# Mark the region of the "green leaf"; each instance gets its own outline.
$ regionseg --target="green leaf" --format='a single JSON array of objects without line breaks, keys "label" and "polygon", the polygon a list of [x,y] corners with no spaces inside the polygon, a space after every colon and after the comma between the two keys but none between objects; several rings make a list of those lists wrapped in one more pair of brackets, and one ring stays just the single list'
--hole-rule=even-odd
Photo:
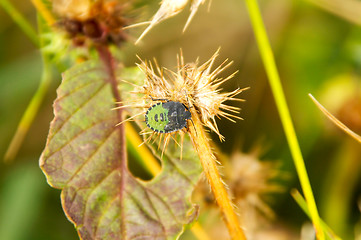
[{"label": "green leaf", "polygon": [[115,107],[114,84],[111,84],[109,70],[99,62],[89,61],[76,66],[66,72],[63,76],[63,80],[57,92],[58,96],[54,104],[54,111],[55,117],[51,124],[46,146],[40,160],[40,165],[47,178],[49,184],[56,188],[62,188],[61,200],[64,210],[70,221],[74,223],[82,239],[176,239],[182,231],[185,224],[193,220],[196,213],[192,208],[189,201],[192,190],[199,178],[201,171],[201,167],[197,158],[190,160],[163,157],[162,172],[148,183],[135,178],[129,171],[123,159],[120,146],[122,142],[119,128],[115,126],[120,120],[117,112],[110,110]]}]

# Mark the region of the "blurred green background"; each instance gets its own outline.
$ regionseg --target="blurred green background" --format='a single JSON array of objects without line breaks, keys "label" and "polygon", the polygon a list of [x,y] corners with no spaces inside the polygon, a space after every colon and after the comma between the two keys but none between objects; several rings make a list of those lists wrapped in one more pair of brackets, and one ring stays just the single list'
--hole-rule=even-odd
[{"label": "blurred green background", "polygon": [[[295,125],[320,214],[333,230],[344,239],[354,239],[361,231],[360,217],[361,169],[361,145],[330,123],[311,101],[307,94],[311,93],[331,112],[357,133],[361,135],[361,20],[354,22],[346,17],[361,11],[361,1],[317,1],[275,0],[260,2],[265,24],[269,34],[291,113]],[[182,29],[189,13],[187,8],[180,14],[159,24],[147,35],[139,46],[129,44],[124,47],[125,64],[132,67],[137,60],[136,53],[143,59],[157,58],[160,64],[174,70],[176,65],[176,55],[182,47],[186,62],[194,61],[198,56],[201,63],[211,57],[217,48],[221,47],[220,56],[217,60],[218,64],[228,57],[234,64],[221,74],[225,77],[236,70],[240,71],[233,80],[226,83],[224,89],[229,90],[251,86],[242,96],[247,101],[236,105],[242,108],[241,116],[245,119],[234,124],[224,119],[217,121],[221,132],[226,138],[226,142],[220,143],[216,135],[212,134],[214,141],[225,154],[230,155],[236,148],[246,152],[259,145],[264,151],[263,158],[276,160],[282,162],[282,171],[288,172],[293,177],[281,183],[287,187],[286,193],[274,195],[270,204],[277,214],[277,220],[297,233],[308,219],[289,194],[289,188],[300,188],[293,163],[259,54],[244,2],[235,0],[222,1],[213,1],[208,12],[206,3],[199,10],[186,32],[182,35]],[[51,86],[15,160],[8,165],[0,161],[0,240],[78,239],[75,229],[67,220],[61,208],[60,191],[50,187],[38,166],[38,159],[44,147],[50,122],[53,118],[52,103],[56,96],[56,89],[60,81],[60,73],[54,71]],[[42,72],[42,61],[38,50],[4,11],[0,9],[0,156],[2,159],[19,122],[40,81]],[[36,13],[30,1],[11,1],[36,29]],[[151,14],[157,10],[157,2],[153,2],[147,11]],[[360,4],[350,5],[347,2],[356,2]]]}]

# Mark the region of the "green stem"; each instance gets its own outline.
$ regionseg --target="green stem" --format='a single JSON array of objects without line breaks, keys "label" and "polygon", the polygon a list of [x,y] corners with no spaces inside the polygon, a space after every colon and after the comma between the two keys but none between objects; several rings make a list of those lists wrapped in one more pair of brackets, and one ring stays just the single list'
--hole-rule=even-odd
[{"label": "green stem", "polygon": [[324,238],[324,233],[321,228],[319,216],[312,190],[307,173],[300,148],[285,98],[280,79],[276,66],[273,54],[263,22],[258,5],[257,0],[245,0],[259,49],[261,57],[263,61],[276,104],[281,120],[289,146],[296,168],[310,213],[313,224],[316,230],[317,238],[323,240]]},{"label": "green stem", "polygon": [[[42,55],[43,65],[44,65],[43,69],[43,73],[39,85],[26,110],[22,117],[15,133],[5,154],[4,159],[5,162],[11,162],[15,158],[22,143],[26,135],[36,116],[41,105],[48,90],[52,80],[50,59],[46,55],[45,53],[41,51]],[[40,47],[45,46],[41,39],[38,46]],[[38,16],[38,24],[41,25],[40,20]],[[42,29],[40,26],[40,33]]]},{"label": "green stem", "polygon": [[[291,194],[294,199],[304,212],[310,217],[310,213],[306,202],[301,195],[296,189],[292,189],[291,192]],[[343,240],[338,236],[337,236],[327,224],[321,220],[321,223],[322,227],[329,236],[330,239],[339,240]]]},{"label": "green stem", "polygon": [[29,23],[13,5],[7,0],[0,0],[0,4],[13,20],[22,30],[36,46],[39,46],[39,42],[38,37],[36,32],[33,28]]},{"label": "green stem", "polygon": [[49,87],[51,81],[51,77],[50,68],[46,65],[48,65],[44,60],[44,69],[40,84],[36,92],[32,98],[23,116],[22,117],[15,134],[11,141],[11,142],[4,157],[4,161],[8,162],[12,161],[15,157],[29,129],[32,124],[42,102]]}]

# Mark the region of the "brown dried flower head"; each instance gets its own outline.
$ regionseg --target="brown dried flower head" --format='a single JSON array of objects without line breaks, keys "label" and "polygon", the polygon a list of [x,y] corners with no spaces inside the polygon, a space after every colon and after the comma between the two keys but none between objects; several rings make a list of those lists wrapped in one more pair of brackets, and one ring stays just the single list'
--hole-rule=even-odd
[{"label": "brown dried flower head", "polygon": [[[176,72],[160,67],[155,60],[154,65],[150,62],[141,61],[138,65],[146,76],[145,81],[143,86],[137,86],[134,92],[143,94],[143,98],[122,107],[134,107],[143,108],[143,111],[126,120],[132,119],[143,114],[144,115],[146,110],[154,104],[153,99],[165,99],[182,103],[189,108],[195,107],[203,124],[218,134],[220,140],[224,140],[218,129],[215,117],[224,117],[234,122],[234,118],[242,119],[237,115],[240,109],[236,107],[225,104],[225,101],[231,100],[236,101],[244,101],[234,97],[246,89],[237,89],[231,92],[221,93],[220,85],[233,77],[235,73],[225,78],[221,78],[217,77],[223,70],[230,66],[231,62],[227,63],[227,59],[212,71],[213,64],[220,51],[216,51],[216,53],[207,61],[203,64],[199,66],[198,61],[194,63],[185,64],[182,52],[178,57],[178,66]],[[165,146],[168,142],[171,134],[165,133]],[[152,131],[149,139],[156,133]],[[190,121],[188,124],[192,124]]]},{"label": "brown dried flower head", "polygon": [[123,30],[124,26],[129,25],[129,19],[124,15],[128,12],[131,5],[125,1],[107,0],[53,0],[52,3],[53,10],[58,16],[59,20],[57,25],[61,28],[64,29],[67,34],[73,41],[76,46],[84,45],[86,41],[90,40],[93,42],[105,44],[112,43],[120,44],[126,40],[127,36]]},{"label": "brown dried flower head", "polygon": [[231,158],[230,167],[227,172],[227,181],[231,190],[236,203],[242,210],[246,212],[252,209],[260,211],[266,216],[271,217],[274,215],[271,209],[262,199],[263,194],[278,193],[284,191],[283,187],[273,181],[278,178],[286,177],[286,174],[280,172],[279,167],[277,162],[263,161],[259,160],[259,150],[255,150],[251,153],[247,154],[239,152],[235,153]]}]

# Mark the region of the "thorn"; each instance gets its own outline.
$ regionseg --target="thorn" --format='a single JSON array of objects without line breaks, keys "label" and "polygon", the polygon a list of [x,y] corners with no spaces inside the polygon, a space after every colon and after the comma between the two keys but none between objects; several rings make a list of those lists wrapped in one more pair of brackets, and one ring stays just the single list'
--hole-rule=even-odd
[{"label": "thorn", "polygon": [[146,25],[151,23],[151,21],[144,21],[146,22],[142,22],[126,26],[122,28],[124,30],[134,28],[141,26]]}]

